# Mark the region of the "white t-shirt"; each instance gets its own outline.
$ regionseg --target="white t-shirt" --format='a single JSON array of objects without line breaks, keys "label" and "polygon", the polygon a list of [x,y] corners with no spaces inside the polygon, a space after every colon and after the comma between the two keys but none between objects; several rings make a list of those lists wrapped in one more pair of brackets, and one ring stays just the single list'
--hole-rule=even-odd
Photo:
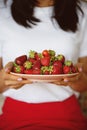
[{"label": "white t-shirt", "polygon": [[[28,54],[29,50],[34,50],[40,52],[45,49],[51,49],[55,50],[57,54],[64,54],[67,60],[72,60],[74,64],[75,63],[77,62],[78,57],[80,57],[87,56],[87,41],[86,37],[87,33],[87,7],[83,2],[82,6],[84,13],[84,17],[82,17],[82,15],[78,10],[78,13],[80,21],[78,25],[78,29],[75,33],[71,32],[66,32],[61,29],[56,23],[54,20],[55,24],[53,24],[50,18],[53,7],[42,7],[44,8],[36,7],[35,10],[35,16],[41,20],[42,21],[36,24],[38,25],[33,25],[33,29],[27,28],[25,28],[20,25],[17,24],[13,19],[11,15],[11,11],[8,3],[8,6],[3,8],[1,5],[0,14],[0,57],[3,57],[3,65],[4,65],[10,61],[14,61],[16,57],[24,54]],[[55,85],[50,83],[46,83],[42,82],[44,83],[37,83],[27,84],[20,88],[16,90],[17,89],[10,89],[4,92],[3,94],[4,96],[8,96],[10,97],[21,101],[35,103],[56,101],[60,101],[64,100],[68,98],[73,94],[78,95],[78,93],[74,91],[68,86],[67,87],[63,86]]]}]

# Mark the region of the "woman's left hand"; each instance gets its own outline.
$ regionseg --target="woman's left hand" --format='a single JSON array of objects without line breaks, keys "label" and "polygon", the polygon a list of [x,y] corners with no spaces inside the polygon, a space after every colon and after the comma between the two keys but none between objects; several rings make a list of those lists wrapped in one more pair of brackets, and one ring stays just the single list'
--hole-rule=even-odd
[{"label": "woman's left hand", "polygon": [[[66,77],[61,80],[57,82],[54,82],[54,84],[66,86],[70,86],[73,90],[80,92],[82,92],[87,91],[87,62],[82,62],[84,63],[81,62],[78,62],[76,65],[78,69],[79,73],[75,76],[71,77]],[[87,59],[85,60],[86,61]]]}]

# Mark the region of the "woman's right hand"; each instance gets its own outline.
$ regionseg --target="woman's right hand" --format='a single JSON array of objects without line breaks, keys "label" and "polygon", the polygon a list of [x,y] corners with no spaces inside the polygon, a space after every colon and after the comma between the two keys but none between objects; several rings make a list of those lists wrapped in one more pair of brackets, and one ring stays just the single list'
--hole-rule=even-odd
[{"label": "woman's right hand", "polygon": [[16,89],[22,87],[23,85],[29,83],[27,84],[31,83],[32,83],[32,82],[26,79],[22,79],[21,77],[10,74],[11,71],[13,66],[13,62],[9,62],[0,72],[0,93],[1,93],[10,88],[15,88]]}]

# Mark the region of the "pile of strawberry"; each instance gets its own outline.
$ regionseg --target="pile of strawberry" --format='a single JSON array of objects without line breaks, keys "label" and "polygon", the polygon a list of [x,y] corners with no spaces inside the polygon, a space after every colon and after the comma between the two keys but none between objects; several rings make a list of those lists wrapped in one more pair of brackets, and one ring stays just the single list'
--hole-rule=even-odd
[{"label": "pile of strawberry", "polygon": [[61,74],[67,74],[76,73],[77,71],[76,67],[74,66],[72,61],[68,60],[65,60],[65,56],[61,54],[56,55],[55,51],[53,50],[44,50],[40,53],[36,52],[37,51],[30,50],[29,55],[30,56],[25,55],[21,55],[21,56],[15,58],[14,63],[13,69],[12,71],[16,73],[27,74],[39,74],[46,75]]}]

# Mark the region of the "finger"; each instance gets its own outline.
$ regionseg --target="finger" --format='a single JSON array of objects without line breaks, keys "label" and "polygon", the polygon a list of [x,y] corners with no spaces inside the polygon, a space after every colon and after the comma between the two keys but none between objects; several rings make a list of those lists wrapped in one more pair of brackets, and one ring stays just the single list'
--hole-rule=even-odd
[{"label": "finger", "polygon": [[29,84],[34,83],[30,80],[29,80],[25,79],[27,80],[22,80],[21,83],[24,84]]},{"label": "finger", "polygon": [[61,81],[59,82],[53,82],[53,84],[54,84],[62,86],[67,86],[68,84],[68,82]]},{"label": "finger", "polygon": [[9,62],[9,63],[5,65],[4,70],[5,72],[10,73],[11,69],[12,71],[13,66],[13,62]]},{"label": "finger", "polygon": [[[14,84],[9,86],[9,88],[13,88],[17,89],[22,87],[27,83],[25,81],[20,84]],[[27,84],[31,84],[33,82],[30,81],[29,83],[29,80]]]},{"label": "finger", "polygon": [[64,78],[64,82],[75,82],[79,80],[81,76],[81,74],[79,74],[73,77],[68,78]]},{"label": "finger", "polygon": [[5,80],[5,86],[9,86],[13,85],[22,84],[20,82],[12,80]]},{"label": "finger", "polygon": [[78,71],[81,72],[83,71],[83,63],[79,63],[78,66]]},{"label": "finger", "polygon": [[22,77],[13,75],[11,74],[5,74],[5,79],[10,80],[22,80]]},{"label": "finger", "polygon": [[33,83],[31,81],[27,80],[20,81],[10,80],[5,80],[5,85],[7,86],[20,85],[24,84],[28,84]]},{"label": "finger", "polygon": [[82,72],[83,70],[83,63],[78,62],[75,66],[76,66],[79,72]]},{"label": "finger", "polygon": [[31,83],[33,82],[28,79],[25,79],[22,77],[9,74],[8,74],[7,78],[11,80],[20,81],[22,83]]}]

